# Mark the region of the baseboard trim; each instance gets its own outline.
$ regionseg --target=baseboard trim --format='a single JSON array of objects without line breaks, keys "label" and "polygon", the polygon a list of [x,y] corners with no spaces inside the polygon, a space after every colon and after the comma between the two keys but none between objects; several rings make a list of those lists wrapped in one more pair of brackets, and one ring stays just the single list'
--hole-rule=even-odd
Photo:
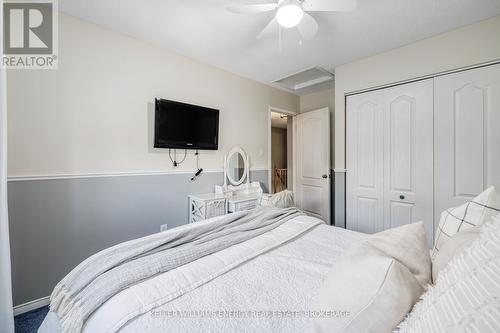
[{"label": "baseboard trim", "polygon": [[50,296],[49,296],[38,299],[22,304],[18,305],[13,308],[14,316],[15,316],[34,310],[45,306],[49,304],[50,302]]}]

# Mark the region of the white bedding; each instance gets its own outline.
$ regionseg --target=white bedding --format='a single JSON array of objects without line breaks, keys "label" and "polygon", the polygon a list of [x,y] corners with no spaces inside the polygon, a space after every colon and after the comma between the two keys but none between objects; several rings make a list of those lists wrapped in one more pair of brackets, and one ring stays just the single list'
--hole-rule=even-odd
[{"label": "white bedding", "polygon": [[[295,239],[245,262],[222,275],[184,294],[168,303],[153,308],[153,310],[130,320],[125,326],[121,327],[120,332],[283,332],[303,332],[309,328],[311,318],[306,313],[295,315],[291,312],[311,310],[310,304],[327,274],[332,269],[337,258],[352,242],[364,238],[363,234],[324,225],[319,225]],[[143,308],[149,305],[143,300],[156,298],[166,291],[162,287],[165,283],[174,284],[195,279],[190,273],[202,271],[205,264],[202,258],[172,272],[168,272],[134,286],[118,294],[103,305],[91,316],[84,327],[83,332],[109,332],[138,308]],[[57,316],[50,311],[39,331],[40,333],[60,332]],[[176,314],[185,311],[204,311],[205,317],[196,316],[189,318],[181,318]],[[255,250],[256,239],[239,244],[239,252]],[[286,238],[286,227],[281,234],[270,232],[259,237],[272,239],[277,237]],[[218,258],[222,261],[230,260],[231,252],[221,253]],[[296,222],[311,223],[311,217],[298,217]],[[240,318],[251,314],[253,318]],[[271,312],[275,317],[269,318]]]}]

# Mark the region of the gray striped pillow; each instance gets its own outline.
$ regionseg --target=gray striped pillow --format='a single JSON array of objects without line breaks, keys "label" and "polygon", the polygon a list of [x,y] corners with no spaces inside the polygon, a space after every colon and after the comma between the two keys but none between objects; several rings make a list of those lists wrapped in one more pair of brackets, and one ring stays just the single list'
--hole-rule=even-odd
[{"label": "gray striped pillow", "polygon": [[442,213],[436,234],[432,256],[434,258],[444,243],[458,232],[480,225],[489,220],[494,216],[500,213],[500,195],[493,186],[491,186],[469,202],[457,207],[451,208]]}]

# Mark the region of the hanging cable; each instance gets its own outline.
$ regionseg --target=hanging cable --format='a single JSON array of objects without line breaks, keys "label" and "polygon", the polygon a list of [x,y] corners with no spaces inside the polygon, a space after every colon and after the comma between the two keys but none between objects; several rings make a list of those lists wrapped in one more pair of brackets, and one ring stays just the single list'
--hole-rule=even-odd
[{"label": "hanging cable", "polygon": [[197,180],[196,179],[203,171],[203,169],[199,167],[199,151],[197,150],[195,151],[196,161],[196,167],[197,171],[193,177],[191,179],[191,181]]},{"label": "hanging cable", "polygon": [[187,149],[184,150],[184,155],[183,159],[179,162],[177,163],[179,164],[183,163],[185,161],[187,154]]},{"label": "hanging cable", "polygon": [[187,154],[187,149],[184,150],[184,156],[182,160],[178,162],[176,158],[176,149],[174,149],[174,156],[173,160],[171,154],[171,150],[169,147],[169,157],[174,167],[176,167],[185,161]]}]

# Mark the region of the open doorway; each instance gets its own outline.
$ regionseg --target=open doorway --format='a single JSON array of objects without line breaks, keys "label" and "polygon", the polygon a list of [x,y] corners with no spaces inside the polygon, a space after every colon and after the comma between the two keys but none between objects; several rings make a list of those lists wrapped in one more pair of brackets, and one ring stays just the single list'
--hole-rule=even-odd
[{"label": "open doorway", "polygon": [[296,114],[290,111],[270,107],[269,113],[269,134],[269,187],[270,193],[277,193],[286,190],[292,190],[292,180],[293,174],[292,170],[293,152],[293,118]]}]

